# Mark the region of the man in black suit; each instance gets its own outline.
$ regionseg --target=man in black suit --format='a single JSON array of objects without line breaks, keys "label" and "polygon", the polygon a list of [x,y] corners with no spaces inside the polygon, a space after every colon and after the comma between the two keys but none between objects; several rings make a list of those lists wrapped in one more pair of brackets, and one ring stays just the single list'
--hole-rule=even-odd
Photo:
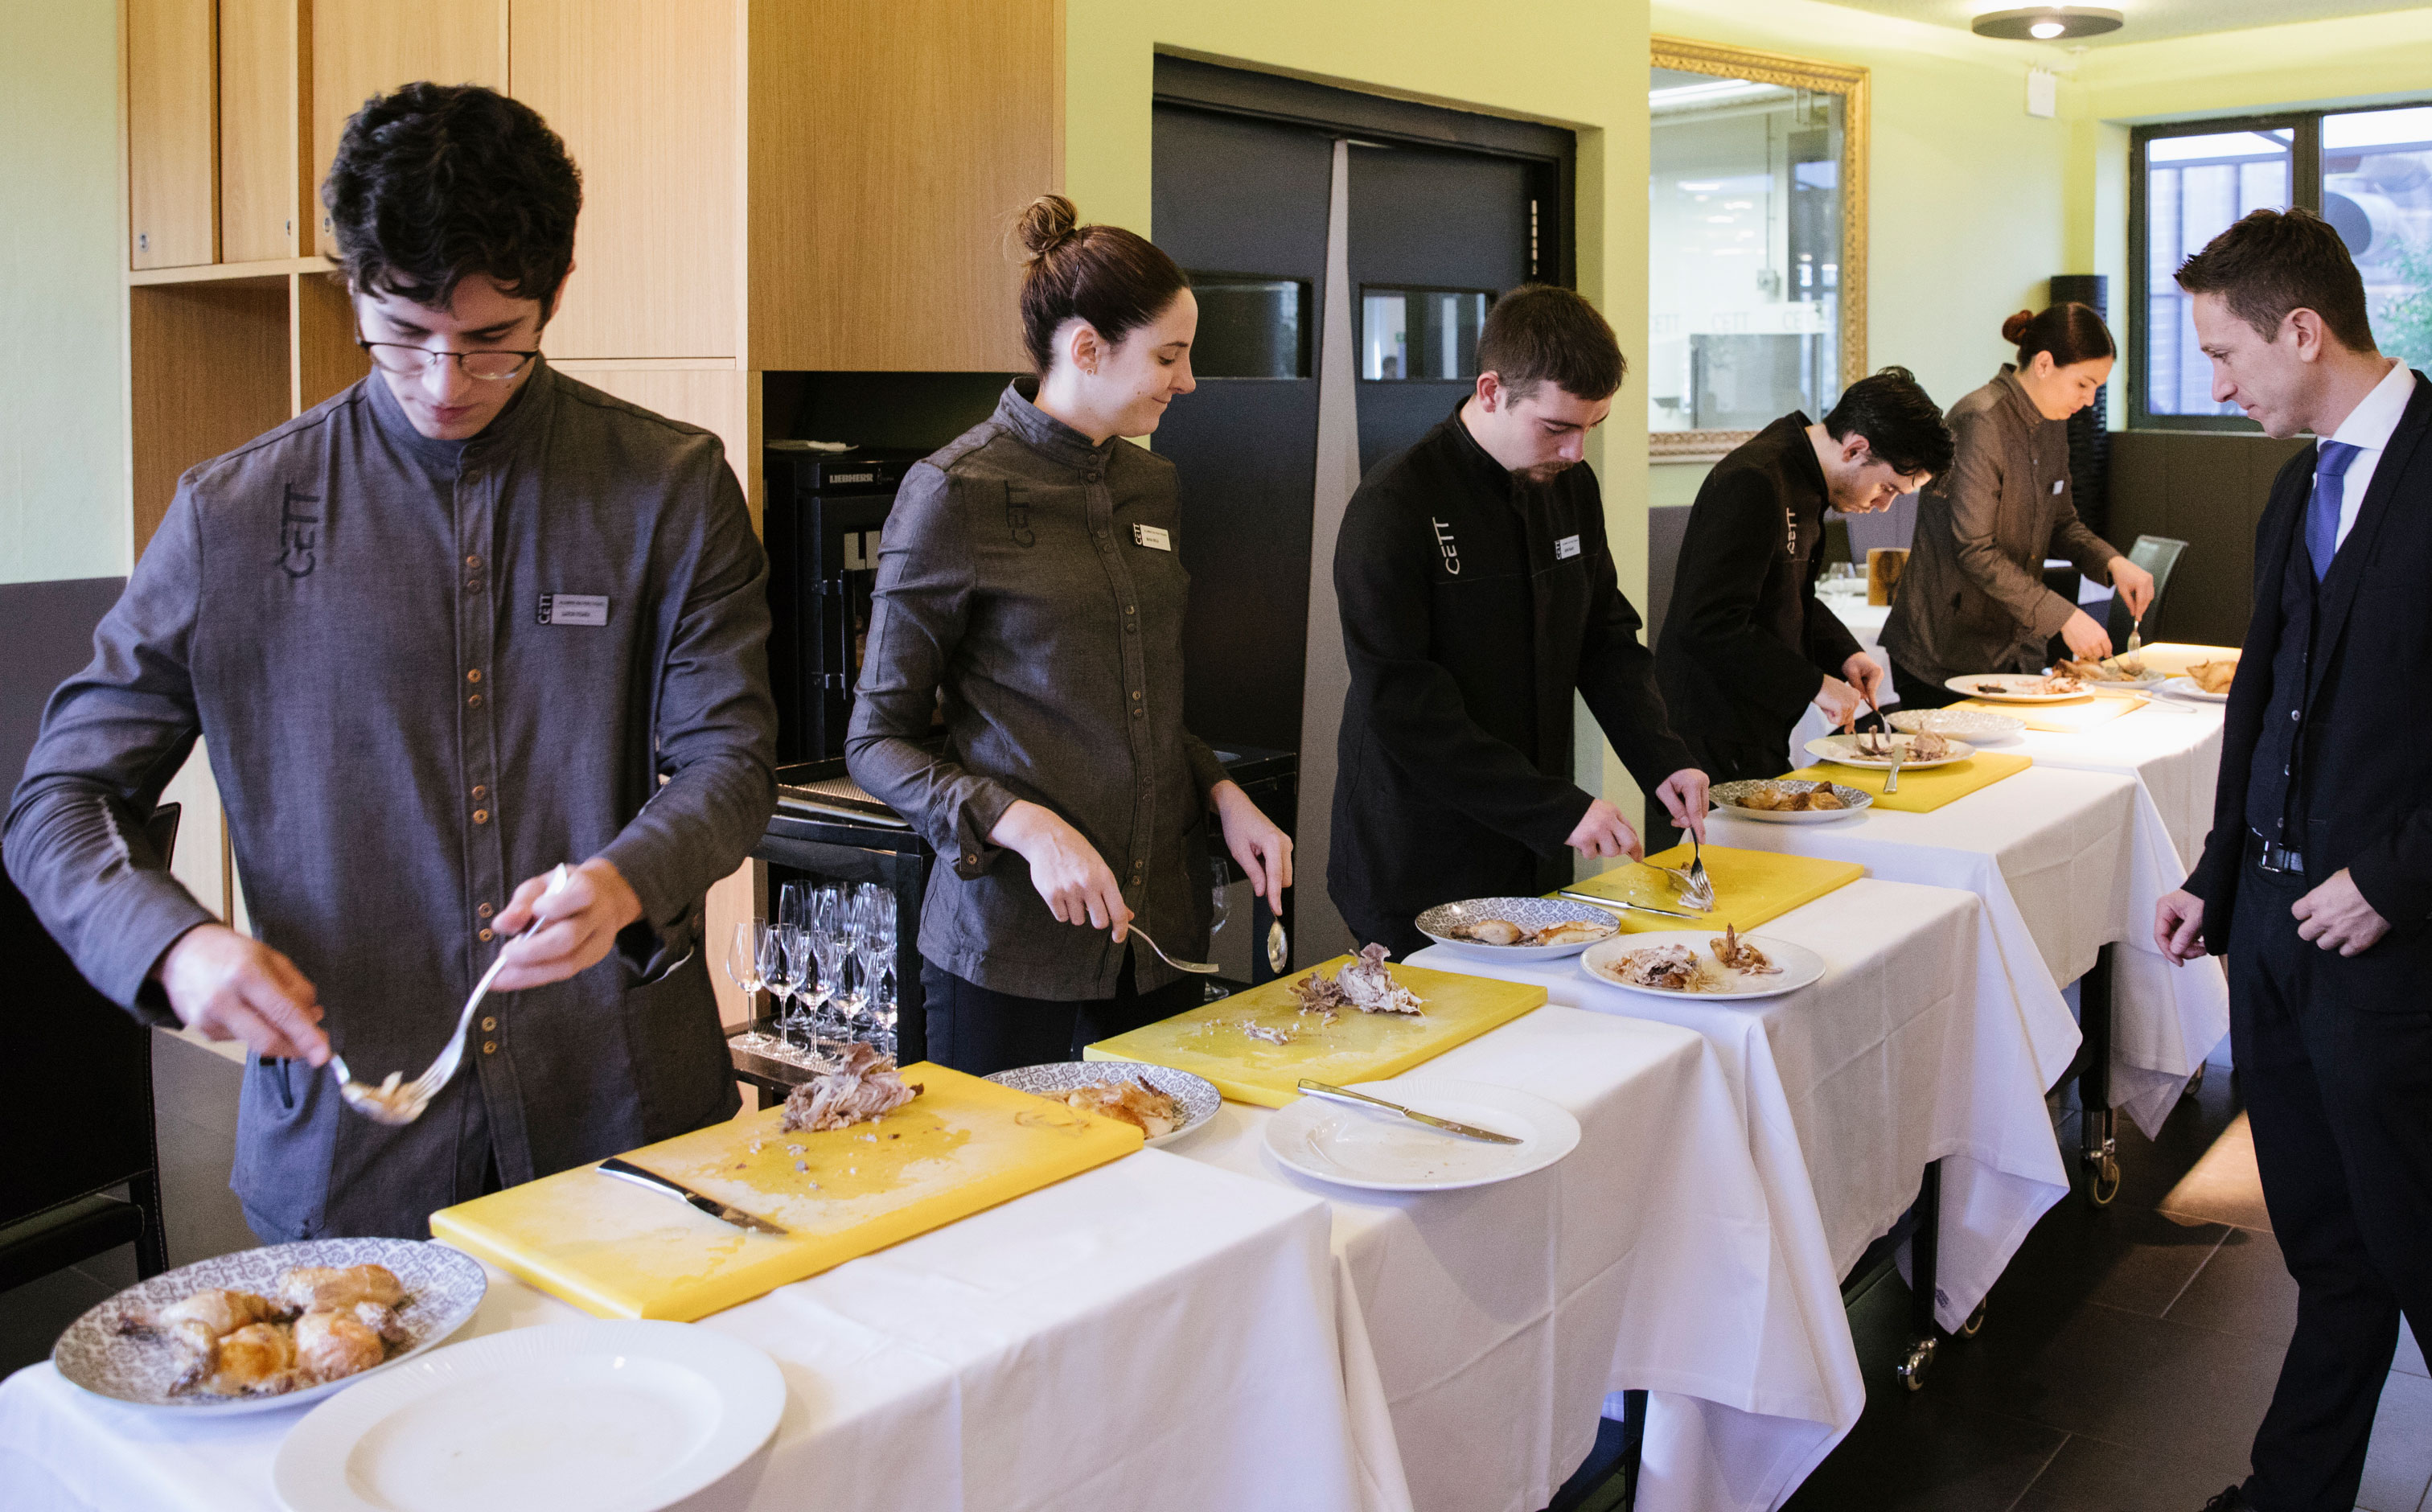
[{"label": "man in black suit", "polygon": [[2432,382],[2376,352],[2360,277],[2336,231],[2309,212],[2261,211],[2238,221],[2178,271],[2221,401],[2235,401],[2274,437],[2310,431],[2322,439],[2281,469],[2256,536],[2255,605],[2227,710],[2215,822],[2195,874],[2157,908],[2156,944],[2181,962],[2206,951],[2228,955],[2233,1046],[2273,1230],[2300,1291],[2298,1322],[2252,1456],[2253,1475],[2209,1506],[2279,1512],[2353,1507],[2403,1312],[2421,1339],[2432,1339],[2432,750],[2422,730],[2432,661]]}]

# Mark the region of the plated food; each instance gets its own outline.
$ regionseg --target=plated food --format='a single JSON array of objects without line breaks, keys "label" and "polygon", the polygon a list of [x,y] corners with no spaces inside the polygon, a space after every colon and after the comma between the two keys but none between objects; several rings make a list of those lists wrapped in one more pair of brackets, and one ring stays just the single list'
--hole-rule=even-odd
[{"label": "plated food", "polygon": [[1745,779],[1718,784],[1710,789],[1710,797],[1717,807],[1728,814],[1769,823],[1789,824],[1830,823],[1865,810],[1874,803],[1872,795],[1858,788],[1828,782],[1788,778],[1762,780]]},{"label": "plated food", "polygon": [[1487,960],[1548,960],[1569,956],[1619,931],[1619,924],[1612,911],[1587,903],[1539,897],[1486,897],[1444,904],[1424,911],[1416,920],[1418,928],[1439,943],[1462,955]]},{"label": "plated food", "polygon": [[867,1044],[822,1042],[821,1067],[810,1080],[794,1086],[785,1099],[781,1123],[782,1131],[824,1131],[872,1121],[912,1101],[924,1090],[921,1084],[903,1082],[895,1060]]},{"label": "plated food", "polygon": [[1650,932],[1626,936],[1592,948],[1581,959],[1581,968],[1593,977],[1614,985],[1658,996],[1733,1001],[1780,995],[1809,985],[1825,975],[1822,957],[1790,941],[1741,935],[1729,924],[1722,934],[1688,930]]},{"label": "plated food", "polygon": [[2128,686],[2142,688],[2153,686],[2163,680],[2164,674],[2150,670],[2139,656],[2133,654],[2097,659],[2076,660],[2064,658],[2052,667],[2052,673],[2077,679],[2080,683]]},{"label": "plated food", "polygon": [[2238,669],[2238,661],[2234,658],[2223,660],[2209,660],[2189,665],[2185,675],[2204,693],[2225,696],[2229,691]]},{"label": "plated food", "polygon": [[2087,693],[2085,680],[2057,671],[2050,674],[2016,673],[1986,673],[1950,678],[1944,685],[1947,688],[1980,699],[2018,703],[2051,703],[2084,697]]},{"label": "plated food", "polygon": [[1837,734],[1810,740],[1804,749],[1820,759],[1872,770],[1887,770],[1893,763],[1887,745],[1898,746],[1900,765],[1903,771],[1943,765],[1967,759],[1975,754],[1972,744],[1930,731],[1895,733]]},{"label": "plated food", "polygon": [[368,1372],[436,1345],[470,1317],[487,1284],[479,1262],[447,1247],[395,1238],[312,1241],[238,1252],[178,1268],[138,1283],[85,1314],[59,1337],[52,1357],[64,1377],[85,1390],[137,1405],[208,1413],[246,1412],[314,1400]]},{"label": "plated food", "polygon": [[1081,1112],[1100,1114],[1140,1127],[1148,1146],[1159,1146],[1188,1134],[1213,1117],[1223,1099],[1217,1088],[1203,1078],[1173,1068],[1144,1063],[1084,1062],[1049,1063],[1003,1071],[988,1077],[991,1081],[1061,1102]]}]

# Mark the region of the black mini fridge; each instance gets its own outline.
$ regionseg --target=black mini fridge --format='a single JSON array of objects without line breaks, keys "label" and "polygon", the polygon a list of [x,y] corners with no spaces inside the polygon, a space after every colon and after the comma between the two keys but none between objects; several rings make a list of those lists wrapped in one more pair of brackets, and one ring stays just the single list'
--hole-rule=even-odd
[{"label": "black mini fridge", "polygon": [[881,533],[904,471],[923,455],[916,451],[816,450],[806,441],[775,441],[765,448],[764,542],[771,564],[768,595],[773,620],[769,648],[770,676],[779,715],[778,761],[781,766],[840,758],[868,632]]}]

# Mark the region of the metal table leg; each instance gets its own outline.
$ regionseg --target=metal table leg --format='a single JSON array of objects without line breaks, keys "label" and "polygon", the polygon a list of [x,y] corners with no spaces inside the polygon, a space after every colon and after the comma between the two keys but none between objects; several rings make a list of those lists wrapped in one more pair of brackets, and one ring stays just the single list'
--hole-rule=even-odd
[{"label": "metal table leg", "polygon": [[2117,1157],[2116,1119],[2108,1079],[2114,1019],[2113,977],[2114,945],[2102,946],[2096,965],[2078,983],[2082,1046],[2077,1083],[2081,1112],[2081,1163],[2088,1173],[2087,1200],[2097,1208],[2110,1205],[2120,1191],[2120,1174]]}]

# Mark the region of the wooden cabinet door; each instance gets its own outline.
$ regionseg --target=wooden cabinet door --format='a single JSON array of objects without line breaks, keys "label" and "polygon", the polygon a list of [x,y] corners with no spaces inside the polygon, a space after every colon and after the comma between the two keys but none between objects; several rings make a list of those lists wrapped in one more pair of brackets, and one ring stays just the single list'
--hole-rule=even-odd
[{"label": "wooden cabinet door", "polygon": [[310,96],[298,88],[310,22],[310,0],[218,0],[219,199],[221,261],[232,263],[285,259],[298,256],[312,219],[298,219],[318,178],[304,161],[308,127],[300,106]]},{"label": "wooden cabinet door", "polygon": [[[326,172],[346,121],[368,98],[410,82],[475,83],[504,90],[506,78],[507,0],[312,0],[312,177],[316,186]],[[316,208],[317,249],[328,256],[336,253],[322,214]]]},{"label": "wooden cabinet door", "polygon": [[127,0],[126,24],[130,266],[143,269],[210,263],[216,261],[215,10],[212,0]]},{"label": "wooden cabinet door", "polygon": [[609,25],[596,0],[512,0],[510,92],[542,114],[564,140],[583,174],[584,202],[579,228],[578,264],[546,340],[551,356],[569,359],[733,357],[736,352],[736,163],[739,153],[735,45],[736,0],[619,0]]}]

